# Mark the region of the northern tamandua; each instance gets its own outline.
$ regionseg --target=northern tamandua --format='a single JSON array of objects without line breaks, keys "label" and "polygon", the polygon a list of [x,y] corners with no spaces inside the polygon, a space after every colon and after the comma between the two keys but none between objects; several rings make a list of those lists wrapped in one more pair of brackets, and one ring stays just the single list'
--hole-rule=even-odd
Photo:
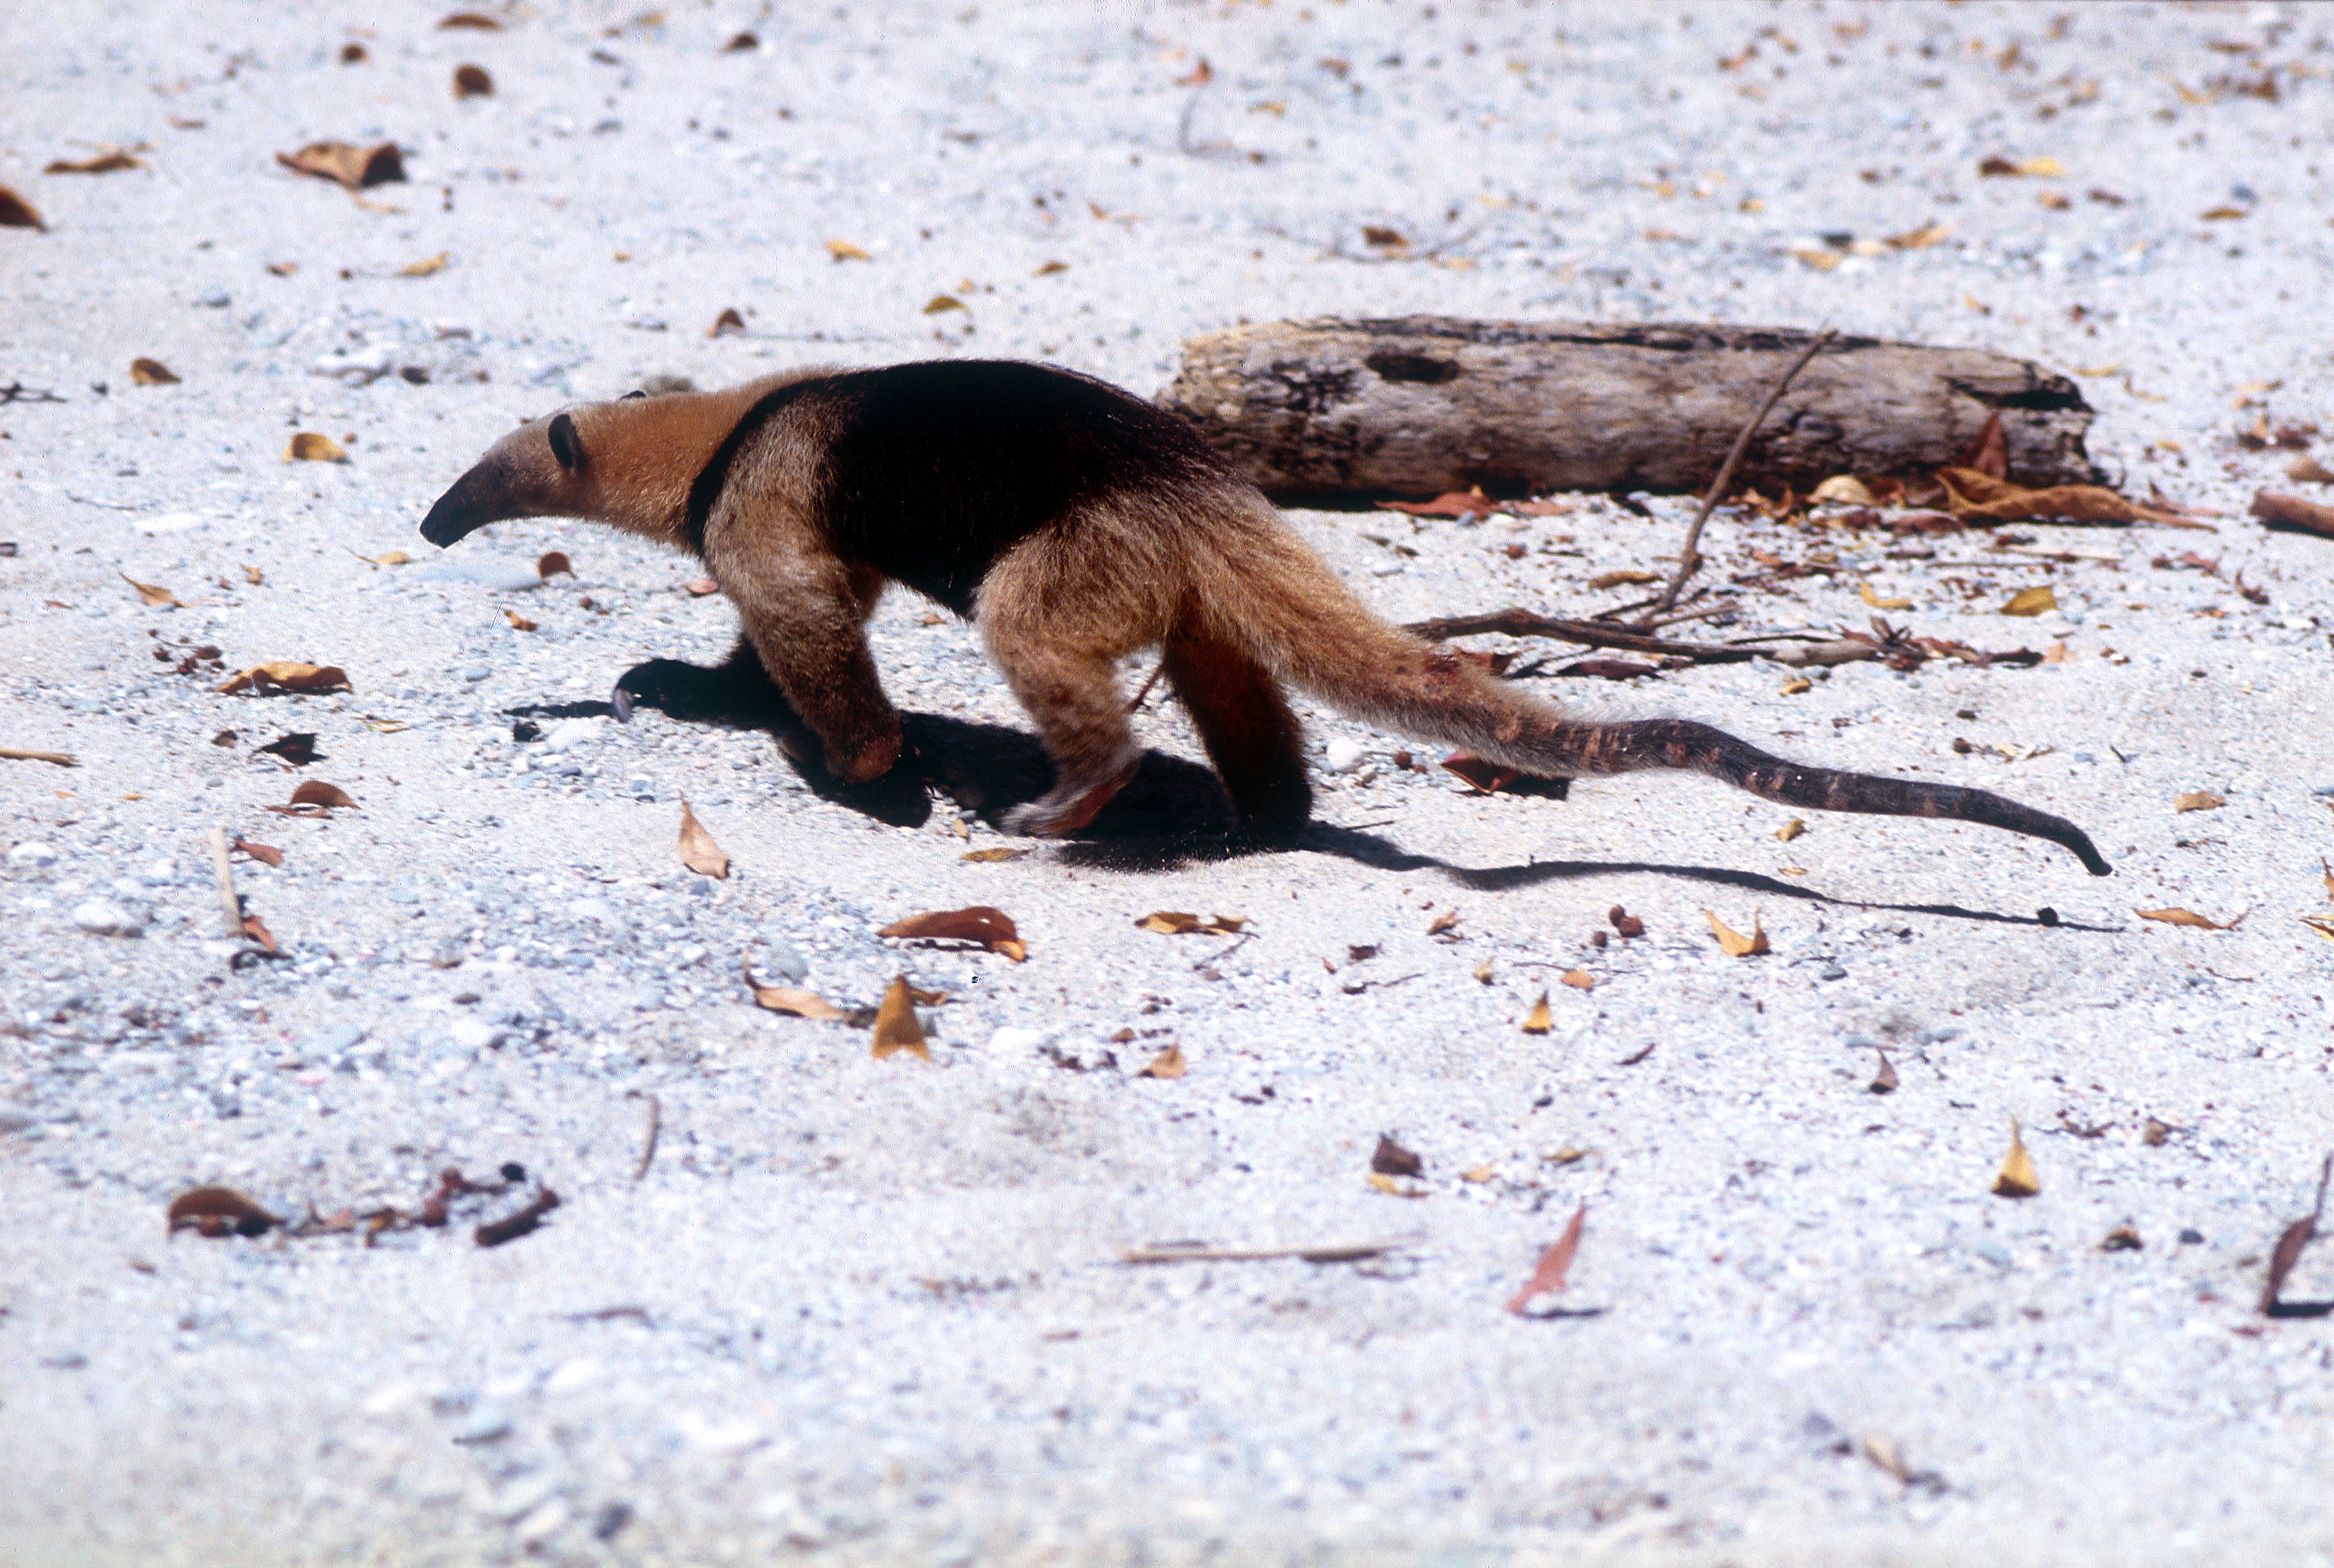
[{"label": "northern tamandua", "polygon": [[1268,500],[1178,417],[1093,378],[1033,363],[957,361],[785,373],[729,390],[578,405],[509,433],[435,504],[420,532],[441,547],[497,521],[546,515],[595,520],[697,554],[741,614],[743,642],[721,671],[657,659],[626,673],[616,688],[620,717],[632,694],[706,679],[775,680],[798,759],[815,739],[826,768],[848,782],[877,779],[901,756],[902,726],[879,679],[863,630],[887,582],[899,582],[974,621],[1057,768],[1052,790],[1003,817],[1008,832],[1059,835],[1085,826],[1133,774],[1141,755],[1114,675],[1122,658],[1155,647],[1250,838],[1286,844],[1308,821],[1311,794],[1286,682],[1355,717],[1546,778],[1664,768],[1694,769],[1792,807],[1972,821],[2059,842],[2099,876],[2110,868],[2076,825],[1982,790],[1799,766],[1699,722],[1580,720],[1376,618],[1281,521]]}]

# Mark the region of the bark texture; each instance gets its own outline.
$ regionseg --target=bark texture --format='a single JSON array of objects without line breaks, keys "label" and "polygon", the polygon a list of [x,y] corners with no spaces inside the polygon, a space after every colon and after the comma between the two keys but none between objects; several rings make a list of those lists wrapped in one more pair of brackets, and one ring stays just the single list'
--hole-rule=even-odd
[{"label": "bark texture", "polygon": [[[1185,416],[1276,499],[1432,495],[1477,485],[1496,496],[1567,489],[1700,491],[1713,478],[1735,436],[1811,335],[1794,329],[1657,323],[1503,322],[1419,316],[1385,320],[1320,320],[1243,326],[1189,340],[1181,372],[1158,400]],[[1997,412],[2008,444],[2010,478],[2032,487],[2102,481],[2083,444],[2093,413],[2072,381],[2030,362],[1992,352],[1838,336],[1799,375],[1752,441],[1741,477],[1745,484],[1807,487],[1830,475],[1913,476],[1956,461]]]}]

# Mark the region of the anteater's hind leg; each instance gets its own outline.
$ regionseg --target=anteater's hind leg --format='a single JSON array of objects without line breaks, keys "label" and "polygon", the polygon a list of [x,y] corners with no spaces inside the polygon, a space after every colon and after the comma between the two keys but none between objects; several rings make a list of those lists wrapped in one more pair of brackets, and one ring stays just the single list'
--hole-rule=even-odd
[{"label": "anteater's hind leg", "polygon": [[1115,652],[1107,648],[1058,644],[1054,638],[989,627],[989,649],[1018,700],[1030,715],[1057,772],[1055,785],[1044,797],[1005,813],[1002,826],[1012,833],[1050,836],[1074,832],[1089,824],[1108,802],[1133,776],[1141,760],[1115,678]]},{"label": "anteater's hind leg", "polygon": [[1272,674],[1231,644],[1181,629],[1163,644],[1163,671],[1188,713],[1233,803],[1243,836],[1261,843],[1286,844],[1294,842],[1309,820],[1311,794],[1303,756],[1301,726]]}]

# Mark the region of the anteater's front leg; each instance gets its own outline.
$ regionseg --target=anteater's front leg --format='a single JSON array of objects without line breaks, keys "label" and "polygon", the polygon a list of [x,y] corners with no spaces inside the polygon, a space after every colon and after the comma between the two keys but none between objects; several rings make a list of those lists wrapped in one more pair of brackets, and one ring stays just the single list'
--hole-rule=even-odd
[{"label": "anteater's front leg", "polygon": [[901,754],[902,740],[900,718],[882,689],[862,626],[882,587],[879,576],[805,547],[784,552],[764,551],[744,561],[725,561],[720,574],[725,591],[739,609],[746,637],[764,668],[823,747],[825,767],[840,779],[860,784],[888,773]]}]

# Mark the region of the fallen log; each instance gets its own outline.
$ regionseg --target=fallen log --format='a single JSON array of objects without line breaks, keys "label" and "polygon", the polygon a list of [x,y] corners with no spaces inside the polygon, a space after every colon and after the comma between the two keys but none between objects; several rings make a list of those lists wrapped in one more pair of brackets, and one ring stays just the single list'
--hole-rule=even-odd
[{"label": "fallen log", "polygon": [[[1476,485],[1500,497],[1570,489],[1695,491],[1708,485],[1754,409],[1814,335],[1794,330],[1663,323],[1503,322],[1421,316],[1387,320],[1325,320],[1248,325],[1188,340],[1181,370],[1158,400],[1185,416],[1271,496],[1285,501],[1442,494]],[[2011,480],[2031,487],[2103,481],[2083,446],[2093,412],[2071,380],[2030,362],[1992,352],[1841,335],[1822,346],[1755,436],[1740,472],[1743,484],[1807,487],[1837,473],[1868,477],[1924,476],[1959,460],[1992,416],[2000,415]]]}]

